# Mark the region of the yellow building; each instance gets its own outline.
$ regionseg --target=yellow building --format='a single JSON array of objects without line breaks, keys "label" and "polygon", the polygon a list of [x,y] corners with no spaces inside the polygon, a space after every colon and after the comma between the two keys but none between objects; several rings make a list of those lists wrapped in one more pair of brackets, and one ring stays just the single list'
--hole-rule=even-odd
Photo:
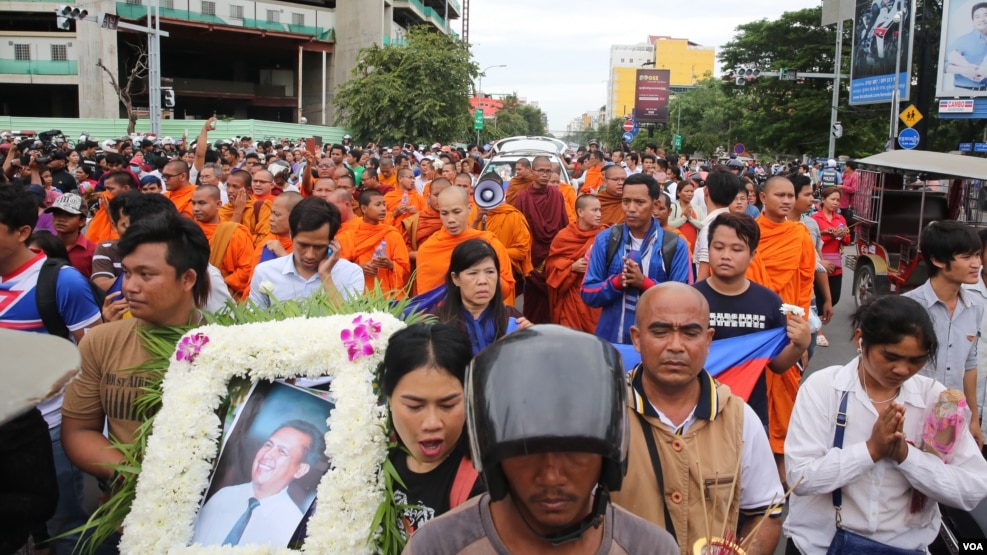
[{"label": "yellow building", "polygon": [[634,107],[635,99],[636,73],[639,68],[627,67],[618,67],[612,69],[611,78],[612,88],[612,92],[610,100],[611,113],[610,118],[630,116],[631,112]]},{"label": "yellow building", "polygon": [[670,69],[670,85],[674,87],[691,86],[703,78],[706,73],[713,74],[715,61],[715,50],[711,47],[706,47],[693,43],[686,39],[679,39],[661,36],[653,37],[648,38],[654,44],[655,64],[655,69]]}]

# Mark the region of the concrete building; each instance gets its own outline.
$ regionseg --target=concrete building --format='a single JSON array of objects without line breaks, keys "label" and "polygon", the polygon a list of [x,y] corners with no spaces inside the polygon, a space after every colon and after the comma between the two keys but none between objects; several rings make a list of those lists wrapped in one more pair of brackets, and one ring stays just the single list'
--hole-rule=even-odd
[{"label": "concrete building", "polygon": [[702,80],[707,72],[712,75],[715,63],[715,50],[710,47],[704,47],[684,39],[679,39],[663,36],[649,36],[647,41],[633,45],[615,45],[611,46],[610,65],[610,76],[605,117],[607,121],[617,117],[629,117],[634,107],[637,69],[670,69],[670,83],[672,92],[681,92],[693,86],[697,81]]},{"label": "concrete building", "polygon": [[[460,0],[300,0],[160,0],[161,27],[171,35],[161,39],[161,84],[175,88],[177,104],[165,117],[202,119],[216,113],[233,118],[297,122],[303,116],[312,124],[333,124],[332,98],[336,85],[349,79],[360,50],[373,44],[383,45],[403,40],[409,26],[425,24],[446,33],[452,32],[451,21],[461,16]],[[107,72],[112,73],[119,83],[125,82],[135,59],[134,45],[146,43],[145,34],[101,28],[95,20],[99,13],[117,14],[122,21],[145,25],[149,0],[90,0],[78,6],[88,9],[90,21],[74,21],[70,32],[57,28],[54,0],[0,0],[0,115],[99,118],[121,118],[122,109]],[[147,93],[135,94],[135,105],[147,108]],[[107,71],[96,66],[101,61]]]}]

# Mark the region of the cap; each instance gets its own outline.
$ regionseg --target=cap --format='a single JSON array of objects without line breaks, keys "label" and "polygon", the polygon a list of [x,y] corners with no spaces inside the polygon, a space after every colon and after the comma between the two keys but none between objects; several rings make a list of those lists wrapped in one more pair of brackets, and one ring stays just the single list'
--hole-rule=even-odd
[{"label": "cap", "polygon": [[42,185],[36,184],[32,184],[27,188],[27,192],[33,196],[34,196],[40,207],[44,204],[46,197],[46,192]]},{"label": "cap", "polygon": [[73,193],[67,193],[58,197],[50,207],[45,210],[45,213],[50,213],[56,210],[60,210],[71,214],[80,215],[88,215],[88,210],[82,197]]},{"label": "cap", "polygon": [[115,146],[117,141],[110,139],[106,139],[101,144],[101,148],[104,152],[115,153],[117,152]]},{"label": "cap", "polygon": [[343,137],[344,140],[352,140],[352,136],[348,134],[345,134]]},{"label": "cap", "polygon": [[433,144],[431,148],[434,150],[437,149],[441,148],[442,145],[439,143],[437,142]]},{"label": "cap", "polygon": [[837,167],[837,163],[835,159],[829,159],[827,163],[828,167],[833,168]]},{"label": "cap", "polygon": [[154,175],[147,175],[140,179],[140,184],[143,188],[144,185],[152,184],[162,185],[161,179]]},{"label": "cap", "polygon": [[174,139],[171,137],[165,136],[162,140],[162,144],[165,145],[174,145],[175,143]]},{"label": "cap", "polygon": [[143,165],[144,161],[141,157],[137,157],[135,156],[129,160],[129,164],[132,165]]},{"label": "cap", "polygon": [[599,146],[599,141],[595,139],[589,141],[588,145],[591,146],[596,145],[594,146]]},{"label": "cap", "polygon": [[141,139],[140,146],[143,148],[149,147],[154,145],[154,142],[148,138]]}]

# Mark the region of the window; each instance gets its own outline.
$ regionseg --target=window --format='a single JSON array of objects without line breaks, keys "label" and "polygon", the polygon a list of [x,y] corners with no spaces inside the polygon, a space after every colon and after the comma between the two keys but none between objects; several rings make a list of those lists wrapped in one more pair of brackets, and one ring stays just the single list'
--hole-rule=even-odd
[{"label": "window", "polygon": [[292,25],[302,26],[305,25],[305,14],[301,13],[292,13]]},{"label": "window", "polygon": [[236,5],[230,4],[229,9],[230,7],[229,16],[231,19],[244,20],[244,7],[240,5]]},{"label": "window", "polygon": [[14,46],[15,60],[27,61],[31,60],[30,49],[30,44],[15,44]]},{"label": "window", "polygon": [[280,14],[278,10],[274,10],[268,9],[266,12],[266,21],[274,23],[280,23]]},{"label": "window", "polygon": [[126,0],[126,4],[131,5],[142,5],[142,1],[140,0]]},{"label": "window", "polygon": [[203,0],[201,3],[201,10],[203,15],[216,16],[216,2],[209,0]]},{"label": "window", "polygon": [[67,61],[67,45],[61,44],[50,44],[51,52],[51,61]]},{"label": "window", "polygon": [[160,8],[167,9],[174,9],[174,0],[161,0],[160,3]]}]

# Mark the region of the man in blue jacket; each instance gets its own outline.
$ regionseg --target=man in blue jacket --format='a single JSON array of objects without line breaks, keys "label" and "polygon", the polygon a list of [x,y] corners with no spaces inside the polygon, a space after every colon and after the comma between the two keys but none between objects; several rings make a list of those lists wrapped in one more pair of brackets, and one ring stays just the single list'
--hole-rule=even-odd
[{"label": "man in blue jacket", "polygon": [[633,174],[626,179],[622,193],[623,223],[601,231],[597,236],[591,249],[590,260],[580,292],[583,301],[589,306],[603,309],[594,335],[615,343],[631,344],[629,330],[634,321],[638,298],[644,291],[657,284],[668,281],[691,283],[693,279],[687,243],[680,235],[666,232],[652,215],[654,204],[661,193],[661,187],[654,178],[646,174]]}]

